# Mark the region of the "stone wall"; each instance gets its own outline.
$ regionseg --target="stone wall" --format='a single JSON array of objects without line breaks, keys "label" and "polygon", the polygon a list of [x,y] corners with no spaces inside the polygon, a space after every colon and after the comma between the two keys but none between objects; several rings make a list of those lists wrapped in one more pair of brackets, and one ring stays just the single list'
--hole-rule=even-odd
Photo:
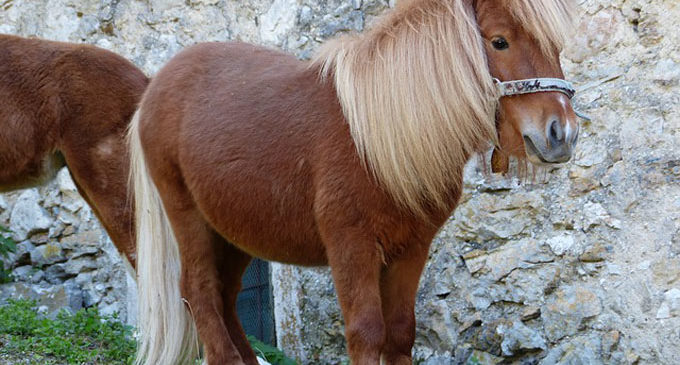
[{"label": "stone wall", "polygon": [[102,314],[110,315],[117,313],[123,321],[134,322],[134,303],[128,300],[135,298],[135,284],[133,279],[126,271],[116,250],[90,208],[81,198],[67,170],[62,168],[54,181],[43,187],[14,192],[0,196],[0,225],[11,228],[13,239],[18,243],[16,252],[7,258],[5,267],[11,267],[14,282],[0,286],[0,301],[20,297],[38,300],[39,308],[52,317],[62,309],[78,310],[83,307],[98,306]]},{"label": "stone wall", "polygon": [[[674,0],[582,0],[577,31],[563,58],[565,73],[581,89],[574,103],[594,119],[583,124],[576,160],[559,169],[537,172],[520,179],[484,175],[474,162],[467,168],[465,193],[458,209],[434,242],[418,296],[416,358],[427,364],[461,364],[476,357],[480,363],[497,363],[504,359],[521,363],[567,363],[680,364],[680,149],[680,24],[680,4]],[[127,56],[151,75],[178,50],[200,41],[233,39],[279,47],[306,59],[324,39],[338,32],[361,30],[392,3],[374,0],[257,0],[243,1],[197,0],[48,0],[41,2],[9,0],[0,7],[0,32],[95,44]],[[93,304],[122,303],[126,284],[117,259],[88,208],[75,197],[64,174],[48,187],[10,194],[0,199],[0,224],[27,214],[34,214],[24,250],[38,254],[22,254],[16,272],[28,282],[49,282],[47,270],[55,266],[64,268],[64,292],[79,290]],[[341,363],[345,358],[342,321],[328,271],[274,265],[278,343],[305,363]],[[47,268],[42,273],[25,267],[32,262]],[[40,263],[44,252],[57,264]],[[12,228],[21,233],[24,228],[14,219]]]}]

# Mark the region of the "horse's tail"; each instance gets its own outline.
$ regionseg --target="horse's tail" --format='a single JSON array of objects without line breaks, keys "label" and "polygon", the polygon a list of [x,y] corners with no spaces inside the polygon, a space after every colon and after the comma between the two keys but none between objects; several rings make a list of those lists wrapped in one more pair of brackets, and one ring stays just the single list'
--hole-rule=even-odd
[{"label": "horse's tail", "polygon": [[140,114],[139,109],[130,124],[128,135],[131,163],[130,183],[134,194],[136,226],[137,263],[138,285],[138,327],[140,337],[135,365],[151,365],[162,364],[166,365],[190,363],[198,353],[196,330],[191,316],[185,307],[180,291],[180,277],[181,267],[178,246],[157,189],[150,177],[144,156],[139,132]]}]

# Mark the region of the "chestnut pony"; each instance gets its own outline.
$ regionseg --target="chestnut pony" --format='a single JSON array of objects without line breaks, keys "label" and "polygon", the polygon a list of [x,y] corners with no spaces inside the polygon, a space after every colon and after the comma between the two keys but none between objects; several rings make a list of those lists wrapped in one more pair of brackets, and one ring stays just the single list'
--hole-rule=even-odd
[{"label": "chestnut pony", "polygon": [[414,302],[420,276],[433,238],[450,215],[461,196],[463,167],[468,159],[498,141],[497,160],[514,156],[545,165],[569,160],[578,129],[569,98],[574,92],[563,78],[558,55],[571,27],[571,6],[567,0],[414,0],[402,2],[366,33],[342,37],[327,43],[311,63],[277,51],[240,43],[208,43],[189,48],[171,60],[150,83],[130,130],[132,173],[136,203],[141,340],[137,363],[170,364],[189,362],[197,348],[194,328],[203,343],[208,364],[257,364],[234,310],[241,276],[252,256],[297,265],[330,265],[343,316],[349,355],[353,364],[410,364],[415,334]]},{"label": "chestnut pony", "polygon": [[120,253],[134,266],[135,260],[132,208],[127,196],[127,184],[129,161],[125,140],[125,132],[148,83],[147,77],[130,62],[111,52],[88,45],[78,45],[5,35],[0,35],[0,192],[39,185],[51,180],[62,166],[67,166],[80,193],[100,220]]}]

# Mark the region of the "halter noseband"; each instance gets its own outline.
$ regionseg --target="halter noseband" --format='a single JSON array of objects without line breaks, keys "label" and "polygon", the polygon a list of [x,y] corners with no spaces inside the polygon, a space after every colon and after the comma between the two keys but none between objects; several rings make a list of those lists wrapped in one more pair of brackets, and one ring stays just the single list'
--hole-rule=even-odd
[{"label": "halter noseband", "polygon": [[[503,82],[496,78],[493,79],[499,91],[501,97],[542,92],[560,92],[564,94],[571,100],[574,96],[576,91],[572,84],[565,80],[554,78],[537,78],[520,80],[516,80]],[[588,116],[574,109],[575,114],[579,117],[586,120],[591,120]]]}]

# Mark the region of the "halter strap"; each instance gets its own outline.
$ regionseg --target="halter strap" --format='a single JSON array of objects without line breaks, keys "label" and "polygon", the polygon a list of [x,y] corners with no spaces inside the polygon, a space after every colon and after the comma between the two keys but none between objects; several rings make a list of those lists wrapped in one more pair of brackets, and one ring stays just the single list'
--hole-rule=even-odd
[{"label": "halter strap", "polygon": [[[571,100],[574,96],[576,91],[572,84],[566,80],[554,78],[537,78],[520,80],[516,80],[503,82],[496,78],[492,79],[497,87],[501,97],[533,93],[542,92],[560,92],[564,94]],[[588,116],[574,109],[576,115],[581,118],[587,120],[591,120]]]}]

